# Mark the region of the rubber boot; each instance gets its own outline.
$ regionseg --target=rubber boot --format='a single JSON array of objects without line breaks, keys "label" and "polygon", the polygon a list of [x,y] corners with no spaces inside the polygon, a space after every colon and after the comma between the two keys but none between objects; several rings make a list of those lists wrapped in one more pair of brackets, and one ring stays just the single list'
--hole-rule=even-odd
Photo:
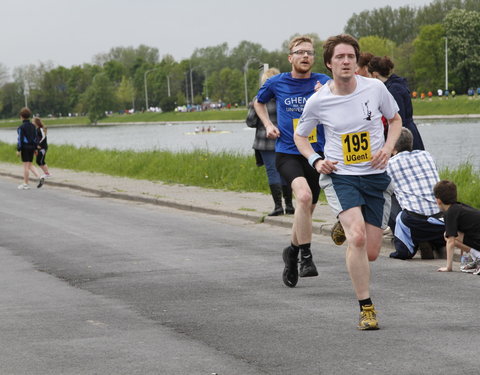
[{"label": "rubber boot", "polygon": [[282,202],[282,189],[280,184],[273,184],[271,185],[270,186],[271,194],[273,198],[275,206],[274,210],[269,214],[267,215],[270,216],[277,216],[285,214],[283,209]]},{"label": "rubber boot", "polygon": [[292,190],[290,186],[286,185],[282,185],[283,199],[284,197],[285,205],[285,214],[292,214],[292,216],[295,212],[295,209],[292,202]]}]

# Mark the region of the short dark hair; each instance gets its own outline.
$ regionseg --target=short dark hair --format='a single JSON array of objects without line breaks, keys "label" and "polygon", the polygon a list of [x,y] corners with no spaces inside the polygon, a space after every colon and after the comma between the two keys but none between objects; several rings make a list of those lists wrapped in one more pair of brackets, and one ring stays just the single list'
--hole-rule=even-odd
[{"label": "short dark hair", "polygon": [[381,76],[386,77],[390,76],[391,73],[394,67],[394,64],[392,60],[387,56],[382,57],[376,56],[372,58],[371,59],[368,64],[368,70],[371,75],[374,72],[378,72]]},{"label": "short dark hair", "polygon": [[31,119],[29,118],[33,115],[32,114],[31,110],[27,107],[24,107],[20,110],[19,115],[24,119]]},{"label": "short dark hair", "polygon": [[333,56],[334,49],[337,45],[342,44],[346,44],[351,45],[354,49],[356,57],[356,61],[358,61],[360,54],[360,48],[357,40],[352,36],[348,34],[340,34],[335,36],[329,37],[325,42],[323,46],[324,53],[323,54],[324,59],[324,63],[328,70],[331,71],[327,64],[330,63]]},{"label": "short dark hair", "polygon": [[452,181],[446,180],[440,180],[434,187],[433,191],[435,198],[440,199],[443,203],[448,205],[453,204],[457,202],[457,189],[456,185]]},{"label": "short dark hair", "polygon": [[408,129],[404,127],[402,127],[400,136],[399,137],[395,145],[394,149],[399,153],[405,151],[412,151],[413,147],[413,137],[412,132]]},{"label": "short dark hair", "polygon": [[374,55],[368,52],[361,52],[357,62],[357,65],[361,68],[368,66],[368,65],[370,61],[374,56]]}]

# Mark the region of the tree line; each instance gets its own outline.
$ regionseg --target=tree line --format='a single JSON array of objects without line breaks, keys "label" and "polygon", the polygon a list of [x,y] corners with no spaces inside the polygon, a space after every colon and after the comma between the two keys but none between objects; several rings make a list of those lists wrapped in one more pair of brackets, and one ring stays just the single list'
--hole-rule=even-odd
[{"label": "tree line", "polygon": [[[107,52],[95,56],[92,63],[67,68],[44,63],[14,68],[12,79],[7,79],[5,68],[0,64],[0,114],[2,118],[16,117],[19,108],[26,104],[42,116],[65,116],[71,114],[88,114],[92,122],[104,116],[106,111],[144,110],[148,107],[159,107],[168,112],[179,106],[199,105],[207,101],[243,105],[255,95],[259,85],[259,69],[265,64],[288,72],[290,68],[287,57],[289,40],[285,40],[277,51],[268,51],[259,44],[244,40],[231,50],[226,42],[219,45],[196,49],[188,59],[177,61],[169,54],[160,58],[158,49],[142,45],[138,47],[116,47]],[[402,7],[393,9],[389,6],[355,14],[348,20],[344,30],[359,39],[361,50],[382,56],[390,56],[395,64],[395,73],[407,78],[411,91],[433,91],[439,88],[445,89],[445,51],[448,51],[448,88],[462,94],[470,88],[480,87],[480,2],[476,0],[435,0],[429,5],[420,8]],[[309,34],[313,38],[317,54],[314,71],[328,74],[321,55],[323,42],[317,34]]]}]

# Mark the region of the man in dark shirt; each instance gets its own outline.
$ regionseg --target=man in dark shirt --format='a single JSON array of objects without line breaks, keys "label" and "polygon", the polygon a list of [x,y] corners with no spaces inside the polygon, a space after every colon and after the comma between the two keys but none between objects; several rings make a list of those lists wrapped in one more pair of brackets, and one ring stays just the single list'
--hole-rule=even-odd
[{"label": "man in dark shirt", "polygon": [[17,130],[18,137],[17,144],[17,156],[21,156],[23,164],[23,176],[24,182],[18,186],[18,189],[25,190],[30,189],[29,184],[29,174],[30,170],[40,180],[36,188],[40,188],[43,184],[44,180],[36,169],[32,164],[33,159],[37,149],[38,143],[36,134],[37,134],[35,126],[31,122],[30,120],[32,113],[29,108],[25,107],[21,109],[19,114],[23,124],[19,126]]}]

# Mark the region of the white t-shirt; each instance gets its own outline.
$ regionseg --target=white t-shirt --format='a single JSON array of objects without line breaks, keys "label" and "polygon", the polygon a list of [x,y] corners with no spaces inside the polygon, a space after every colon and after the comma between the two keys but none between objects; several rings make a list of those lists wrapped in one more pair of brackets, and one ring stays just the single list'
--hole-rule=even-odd
[{"label": "white t-shirt", "polygon": [[356,75],[357,85],[354,92],[348,95],[336,95],[331,92],[330,87],[331,81],[326,84],[308,99],[306,103],[296,131],[301,136],[307,137],[315,126],[319,123],[324,125],[326,142],[324,151],[326,160],[338,161],[336,173],[344,175],[362,175],[383,173],[386,169],[376,169],[371,167],[371,157],[384,146],[384,130],[382,120],[382,115],[387,119],[392,119],[399,109],[395,100],[381,81],[377,79],[363,77]]}]

